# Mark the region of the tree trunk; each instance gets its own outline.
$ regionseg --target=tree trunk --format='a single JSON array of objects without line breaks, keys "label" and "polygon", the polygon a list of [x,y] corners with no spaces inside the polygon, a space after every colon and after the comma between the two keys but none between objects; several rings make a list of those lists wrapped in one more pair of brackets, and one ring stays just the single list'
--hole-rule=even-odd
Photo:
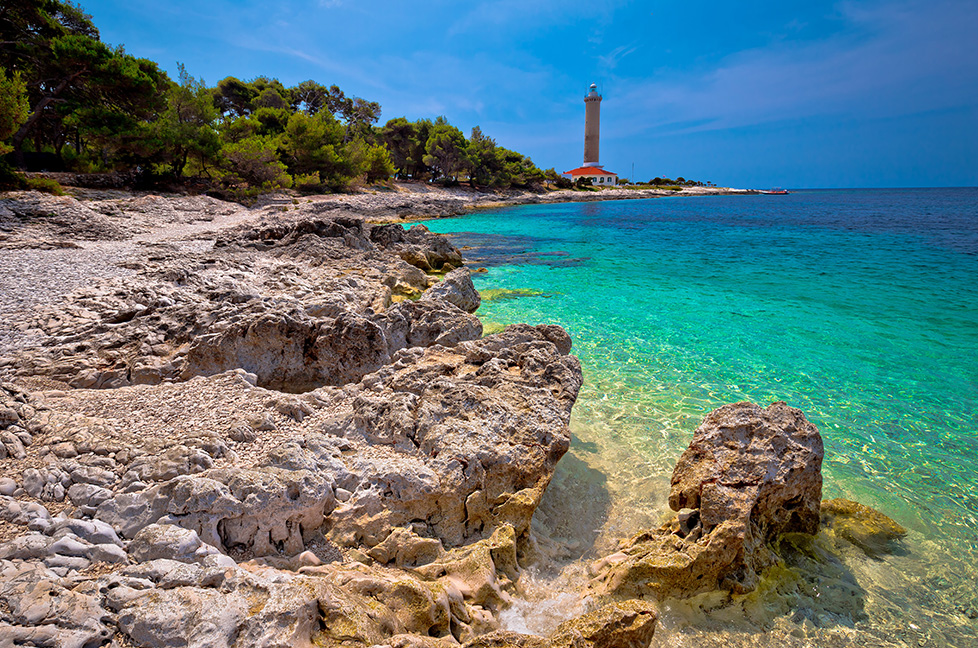
[{"label": "tree trunk", "polygon": [[15,163],[19,168],[25,168],[25,162],[22,148],[24,141],[42,114],[45,108],[56,101],[58,97],[68,86],[71,83],[87,71],[87,69],[83,69],[63,79],[51,93],[50,95],[44,97],[37,103],[28,119],[12,137],[12,143],[14,147]]}]

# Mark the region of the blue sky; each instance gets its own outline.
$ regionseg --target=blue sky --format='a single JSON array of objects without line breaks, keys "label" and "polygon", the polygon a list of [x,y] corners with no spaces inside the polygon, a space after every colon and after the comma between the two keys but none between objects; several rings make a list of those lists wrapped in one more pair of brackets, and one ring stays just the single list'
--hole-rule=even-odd
[{"label": "blue sky", "polygon": [[566,170],[579,165],[583,154],[583,96],[592,81],[603,92],[601,162],[610,170],[642,179],[677,175],[739,187],[978,186],[978,3],[973,0],[759,1],[751,3],[600,0],[492,0],[484,2],[353,0],[80,0],[101,30],[102,40],[158,62],[175,77],[177,61],[210,85],[229,75],[245,79],[265,74],[291,86],[309,78],[382,104],[381,124],[392,117],[446,117],[466,132],[476,124],[503,145],[529,155],[540,166]]}]

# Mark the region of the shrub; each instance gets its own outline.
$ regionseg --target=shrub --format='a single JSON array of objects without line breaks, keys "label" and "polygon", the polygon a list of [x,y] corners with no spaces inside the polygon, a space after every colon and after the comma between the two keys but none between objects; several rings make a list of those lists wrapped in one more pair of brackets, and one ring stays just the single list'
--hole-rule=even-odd
[{"label": "shrub", "polygon": [[294,188],[300,192],[309,194],[320,193],[326,190],[317,171],[309,174],[296,175],[294,178]]},{"label": "shrub", "polygon": [[64,191],[61,185],[55,180],[46,178],[36,178],[28,177],[16,171],[0,159],[0,190],[34,190],[57,195],[64,195]]},{"label": "shrub", "polygon": [[233,172],[252,187],[259,187],[269,191],[281,188],[290,187],[292,183],[292,177],[288,174],[285,166],[278,158],[274,141],[256,136],[252,136],[235,143],[225,145],[222,152],[228,161]]},{"label": "shrub", "polygon": [[55,195],[64,195],[64,191],[61,185],[55,180],[47,178],[25,178],[25,188]]}]

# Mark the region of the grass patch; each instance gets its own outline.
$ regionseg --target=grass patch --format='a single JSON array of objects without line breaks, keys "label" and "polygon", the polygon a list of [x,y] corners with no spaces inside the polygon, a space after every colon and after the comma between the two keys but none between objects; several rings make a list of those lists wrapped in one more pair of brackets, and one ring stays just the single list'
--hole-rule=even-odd
[{"label": "grass patch", "polygon": [[34,190],[60,196],[65,193],[62,187],[57,181],[47,178],[29,177],[8,168],[6,169],[0,169],[0,190]]}]

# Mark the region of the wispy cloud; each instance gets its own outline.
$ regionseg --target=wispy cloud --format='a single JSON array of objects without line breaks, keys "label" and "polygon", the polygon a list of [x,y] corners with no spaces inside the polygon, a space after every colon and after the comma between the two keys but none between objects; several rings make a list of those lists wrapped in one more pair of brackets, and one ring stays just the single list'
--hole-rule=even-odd
[{"label": "wispy cloud", "polygon": [[[396,80],[388,97],[388,101],[410,115],[423,116],[446,113],[468,120],[482,119],[490,112],[495,116],[509,115],[512,120],[532,119],[532,106],[538,106],[541,99],[541,93],[555,73],[544,64],[527,56],[520,65],[509,64],[487,54],[464,57],[432,51],[420,51],[407,56],[383,56],[374,61],[371,68],[379,76]],[[436,103],[441,109],[435,112],[429,108]],[[430,73],[437,68],[438,74]]]},{"label": "wispy cloud", "polygon": [[624,4],[624,0],[489,0],[482,2],[473,3],[473,8],[460,16],[449,28],[448,34],[453,36],[474,31],[484,31],[488,28],[506,26],[508,30],[533,31],[545,30],[555,25],[585,20],[603,23],[608,20],[616,8]]},{"label": "wispy cloud", "polygon": [[638,46],[632,45],[623,45],[616,48],[607,54],[598,57],[603,67],[609,70],[614,70],[620,61],[638,50]]},{"label": "wispy cloud", "polygon": [[664,78],[634,83],[622,99],[640,118],[620,127],[631,129],[638,127],[691,131],[729,128],[820,115],[863,118],[888,117],[978,103],[978,40],[973,37],[973,26],[978,24],[978,7],[972,3],[953,1],[925,4],[916,1],[882,5],[844,3],[838,7],[849,24],[847,33],[817,42],[777,43],[767,48],[749,50],[730,56],[717,68],[695,75],[659,72]]}]

